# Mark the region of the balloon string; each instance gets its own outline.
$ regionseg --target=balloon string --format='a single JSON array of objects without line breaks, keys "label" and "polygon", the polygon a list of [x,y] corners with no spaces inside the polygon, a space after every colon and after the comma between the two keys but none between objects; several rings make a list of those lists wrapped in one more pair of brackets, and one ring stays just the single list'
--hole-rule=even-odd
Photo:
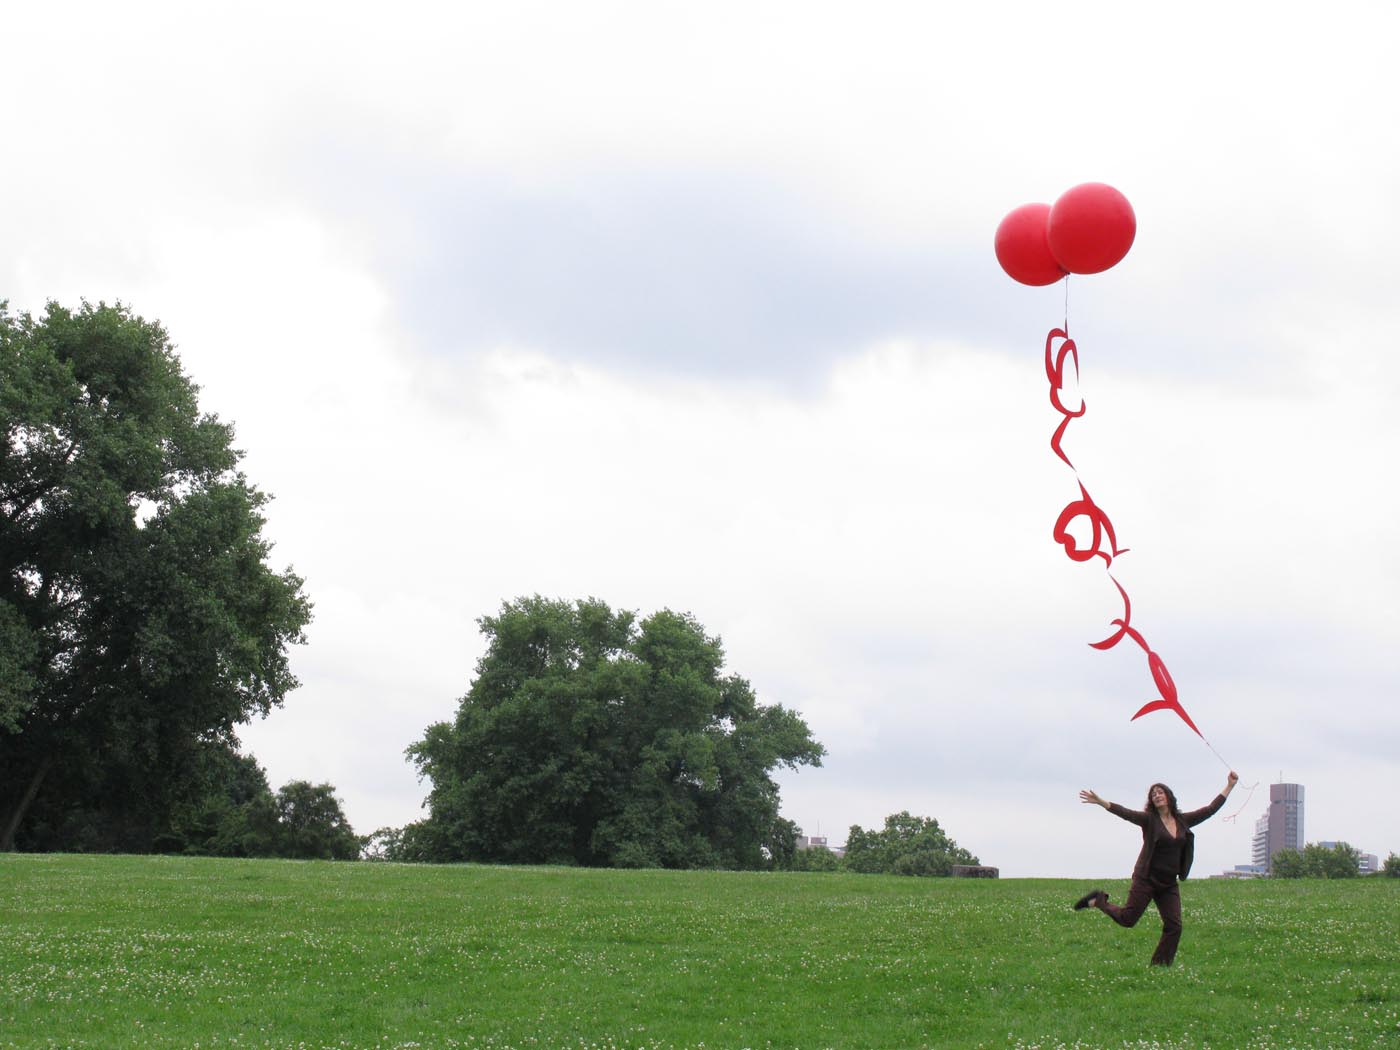
[{"label": "balloon string", "polygon": [[1067,334],[1069,327],[1068,321],[1069,299],[1069,275],[1067,272],[1064,278],[1065,303],[1064,304],[1064,328]]},{"label": "balloon string", "polygon": [[1229,764],[1210,743],[1202,734],[1201,739],[1217,758],[1228,770],[1232,768]]},{"label": "balloon string", "polygon": [[1256,789],[1260,786],[1260,782],[1256,781],[1249,789],[1249,793],[1239,808],[1233,813],[1221,819],[1226,822],[1235,822],[1237,818],[1248,806]]},{"label": "balloon string", "polygon": [[[1235,822],[1237,817],[1247,808],[1255,791],[1259,787],[1261,782],[1257,781],[1250,786],[1248,793],[1243,803],[1232,813],[1221,819],[1226,822]],[[1212,752],[1228,770],[1232,769],[1231,765],[1225,760],[1202,734],[1201,739]]]}]

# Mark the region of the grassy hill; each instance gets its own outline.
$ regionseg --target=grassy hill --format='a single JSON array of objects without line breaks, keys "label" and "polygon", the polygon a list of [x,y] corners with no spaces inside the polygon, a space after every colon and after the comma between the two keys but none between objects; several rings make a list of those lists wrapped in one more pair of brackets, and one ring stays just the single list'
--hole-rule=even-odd
[{"label": "grassy hill", "polygon": [[[846,1047],[1169,1048],[1400,1047],[1400,880],[1191,882],[1183,888],[1186,929],[1176,966],[1163,972],[1146,966],[1161,927],[1153,911],[1132,931],[1068,906],[1087,886],[1060,880],[933,880],[850,875],[650,872],[91,856],[0,855],[0,1047],[440,1047],[499,1048]],[[1105,886],[1120,901],[1126,882]]]}]

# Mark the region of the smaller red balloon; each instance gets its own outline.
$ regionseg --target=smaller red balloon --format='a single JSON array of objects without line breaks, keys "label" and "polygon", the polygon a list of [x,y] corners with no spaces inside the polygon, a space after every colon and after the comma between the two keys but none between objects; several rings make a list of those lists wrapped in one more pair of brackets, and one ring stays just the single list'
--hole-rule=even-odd
[{"label": "smaller red balloon", "polygon": [[1047,234],[1047,225],[1052,206],[1042,203],[1029,203],[1016,208],[1005,217],[997,228],[994,241],[996,257],[1007,274],[1020,283],[1036,286],[1053,284],[1065,276],[1065,271],[1051,251]]},{"label": "smaller red balloon", "polygon": [[1058,264],[1073,274],[1093,274],[1109,269],[1126,255],[1135,238],[1136,226],[1135,214],[1126,197],[1116,189],[1103,183],[1084,183],[1066,191],[1050,210],[1047,226],[1049,248]]}]

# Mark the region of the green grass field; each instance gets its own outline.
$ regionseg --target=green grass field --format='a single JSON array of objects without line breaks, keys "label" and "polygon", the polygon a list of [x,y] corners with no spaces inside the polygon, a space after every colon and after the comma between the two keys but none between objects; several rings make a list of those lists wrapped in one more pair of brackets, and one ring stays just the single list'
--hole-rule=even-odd
[{"label": "green grass field", "polygon": [[[1147,967],[1160,926],[1153,910],[1133,931],[1068,906],[1087,886],[1062,880],[959,880],[816,874],[688,873],[83,856],[0,855],[0,1047],[468,1047],[489,1048],[852,1047],[1183,1048],[1400,1047],[1400,880],[1191,882],[1183,888],[1186,929],[1176,966],[1164,971]],[[1121,901],[1125,882],[1105,885]]]}]

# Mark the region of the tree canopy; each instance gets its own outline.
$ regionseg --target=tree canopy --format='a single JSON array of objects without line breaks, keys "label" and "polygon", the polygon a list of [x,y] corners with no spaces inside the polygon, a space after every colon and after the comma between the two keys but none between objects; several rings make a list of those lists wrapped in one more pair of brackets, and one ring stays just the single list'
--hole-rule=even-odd
[{"label": "tree canopy", "polygon": [[980,863],[976,857],[961,847],[944,832],[936,819],[912,816],[907,810],[887,817],[883,829],[866,831],[858,825],[850,826],[843,863],[848,870],[859,872],[928,876],[950,876],[954,865],[976,865]]},{"label": "tree canopy", "polygon": [[0,303],[0,764],[0,848],[72,848],[61,830],[77,821],[96,838],[83,848],[145,851],[170,830],[176,811],[195,803],[210,744],[232,744],[235,725],[280,704],[296,683],[288,664],[288,647],[302,641],[311,608],[296,574],[271,570],[261,511],[267,500],[239,471],[232,427],[198,408],[197,387],[185,376],[165,330],[118,305],[49,306],[43,316],[13,315]]},{"label": "tree canopy", "polygon": [[1284,849],[1272,855],[1270,867],[1271,874],[1278,878],[1348,878],[1360,876],[1360,851],[1343,841],[1330,847],[1315,843],[1307,843],[1302,850]]},{"label": "tree canopy", "polygon": [[420,859],[678,868],[711,867],[754,869],[793,849],[796,827],[779,816],[779,788],[770,775],[776,768],[819,764],[824,750],[798,715],[779,706],[759,704],[747,680],[722,672],[723,649],[691,616],[663,610],[640,621],[595,599],[571,602],[535,597],[507,602],[498,614],[478,621],[489,643],[453,722],[434,723],[408,754],[431,783],[428,818],[406,828],[394,845],[397,855]]},{"label": "tree canopy", "polygon": [[279,857],[301,859],[354,860],[360,855],[361,843],[348,822],[332,785],[326,783],[315,785],[303,780],[288,782],[279,790],[274,801],[276,812],[275,830],[268,853]]},{"label": "tree canopy", "polygon": [[[350,826],[332,785],[296,780],[288,782],[274,794],[260,765],[250,756],[239,754],[222,741],[204,745],[198,775],[183,788],[183,799],[172,811],[168,824],[153,843],[158,852],[237,857],[275,857],[295,859],[353,860],[359,857],[361,842]],[[82,845],[87,828],[68,838],[69,845]]]}]

